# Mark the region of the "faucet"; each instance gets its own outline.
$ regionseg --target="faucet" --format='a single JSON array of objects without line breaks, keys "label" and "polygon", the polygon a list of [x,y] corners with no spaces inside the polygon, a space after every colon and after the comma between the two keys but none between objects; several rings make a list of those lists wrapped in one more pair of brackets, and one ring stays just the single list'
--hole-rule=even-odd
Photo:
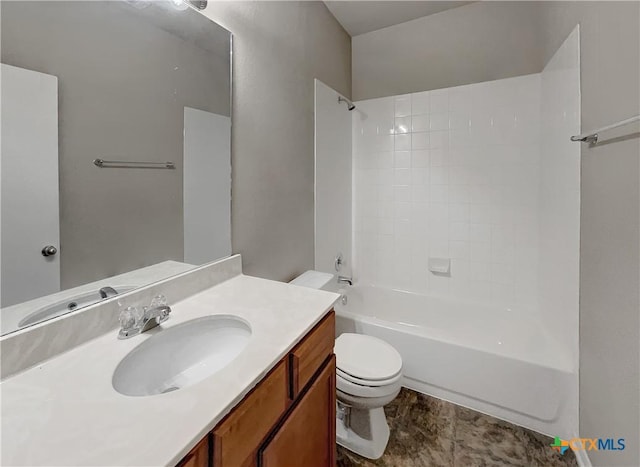
[{"label": "faucet", "polygon": [[342,276],[338,276],[337,282],[339,283],[337,284],[347,284],[351,286],[353,285],[352,277]]},{"label": "faucet", "polygon": [[114,296],[119,294],[118,293],[114,288],[107,286],[100,289],[99,292],[101,299],[106,299],[110,296]]},{"label": "faucet", "polygon": [[159,295],[152,300],[150,307],[143,307],[141,314],[137,307],[128,307],[121,311],[119,318],[121,326],[118,336],[119,339],[126,339],[145,332],[157,326],[168,319],[172,310],[167,304],[166,297]]}]

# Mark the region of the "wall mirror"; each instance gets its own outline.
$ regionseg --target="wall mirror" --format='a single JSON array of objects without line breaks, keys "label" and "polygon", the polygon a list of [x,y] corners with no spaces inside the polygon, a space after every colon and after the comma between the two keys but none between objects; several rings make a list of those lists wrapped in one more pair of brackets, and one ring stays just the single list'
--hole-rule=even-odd
[{"label": "wall mirror", "polygon": [[231,34],[196,10],[203,2],[120,0],[110,1],[1,1],[1,172],[0,326],[2,335],[30,326],[231,254],[230,199],[231,168],[230,151]]}]

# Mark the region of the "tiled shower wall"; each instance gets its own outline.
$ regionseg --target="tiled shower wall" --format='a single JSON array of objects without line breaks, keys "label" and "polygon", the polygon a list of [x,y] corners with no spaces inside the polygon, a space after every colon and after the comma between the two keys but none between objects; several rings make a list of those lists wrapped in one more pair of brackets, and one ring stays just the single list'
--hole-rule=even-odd
[{"label": "tiled shower wall", "polygon": [[[465,300],[521,308],[535,305],[537,300],[540,102],[540,74],[470,85],[358,102],[353,119],[354,215],[354,275],[361,282]],[[451,258],[450,275],[436,275],[428,271],[429,258]]]}]

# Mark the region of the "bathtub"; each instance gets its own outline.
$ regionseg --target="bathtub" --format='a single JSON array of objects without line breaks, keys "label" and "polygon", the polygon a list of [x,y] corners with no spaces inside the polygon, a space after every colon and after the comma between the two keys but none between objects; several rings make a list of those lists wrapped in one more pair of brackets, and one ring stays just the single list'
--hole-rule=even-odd
[{"label": "bathtub", "polygon": [[[551,338],[540,325],[523,313],[473,304],[455,302],[412,293],[369,286],[357,286],[340,289],[347,299],[336,305],[337,333],[354,332],[375,336],[388,342],[398,350],[403,357],[404,387],[461,405],[545,434],[570,439],[577,433],[577,374],[565,349]],[[337,290],[333,281],[329,289]]]}]

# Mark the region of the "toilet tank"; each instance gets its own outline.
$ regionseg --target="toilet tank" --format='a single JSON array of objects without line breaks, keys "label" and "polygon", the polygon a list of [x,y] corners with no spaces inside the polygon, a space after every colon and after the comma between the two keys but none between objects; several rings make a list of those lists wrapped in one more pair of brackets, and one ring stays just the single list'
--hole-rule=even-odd
[{"label": "toilet tank", "polygon": [[291,284],[310,288],[319,289],[324,289],[334,278],[333,274],[312,270],[308,270],[302,274],[291,281],[290,282]]}]

